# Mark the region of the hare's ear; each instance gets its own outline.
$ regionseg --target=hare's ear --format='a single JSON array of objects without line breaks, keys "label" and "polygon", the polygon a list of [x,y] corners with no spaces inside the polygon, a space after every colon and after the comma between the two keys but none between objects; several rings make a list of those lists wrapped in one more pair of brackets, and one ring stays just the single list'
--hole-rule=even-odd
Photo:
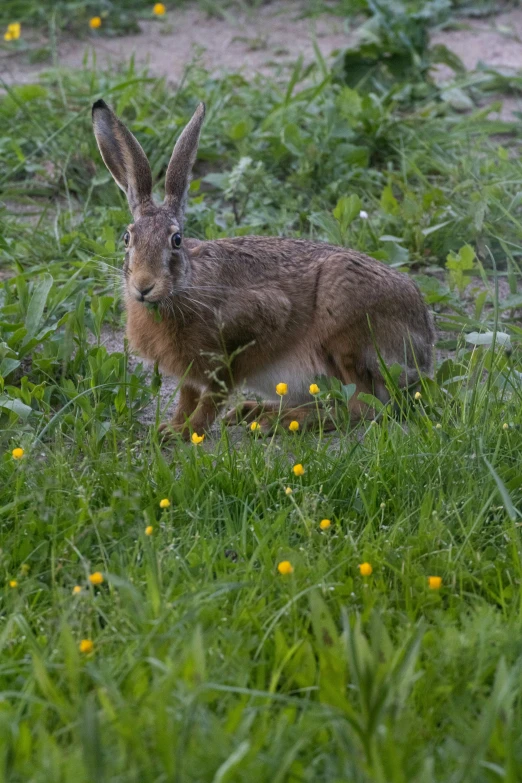
[{"label": "hare's ear", "polygon": [[179,137],[173,151],[166,174],[165,191],[165,205],[171,209],[178,219],[182,221],[192,168],[196,158],[200,133],[205,114],[205,104],[200,102],[191,119]]},{"label": "hare's ear", "polygon": [[130,208],[134,216],[138,218],[141,207],[152,201],[152,179],[150,167],[146,156],[141,146],[134,136],[116,116],[103,100],[99,100],[92,105],[93,129],[102,158],[120,188],[126,193]]}]

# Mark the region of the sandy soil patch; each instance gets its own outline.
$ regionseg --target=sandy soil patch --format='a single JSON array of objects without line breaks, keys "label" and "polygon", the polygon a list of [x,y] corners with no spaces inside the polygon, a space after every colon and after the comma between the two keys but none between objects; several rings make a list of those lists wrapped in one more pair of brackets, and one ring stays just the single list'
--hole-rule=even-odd
[{"label": "sandy soil patch", "polygon": [[[210,16],[198,7],[186,6],[169,14],[163,23],[145,21],[140,23],[141,34],[109,39],[101,37],[90,43],[64,39],[59,44],[59,61],[62,66],[82,67],[85,53],[96,52],[96,60],[100,67],[126,59],[135,54],[138,64],[148,64],[152,74],[166,77],[174,82],[179,82],[187,65],[197,56],[201,58],[201,63],[215,73],[226,71],[241,71],[250,76],[257,73],[271,73],[293,63],[300,55],[307,61],[314,58],[314,39],[323,56],[328,57],[335,50],[346,46],[351,39],[345,19],[326,13],[317,18],[309,18],[302,16],[307,4],[301,1],[277,0],[250,13],[239,12],[220,18]],[[0,58],[3,78],[11,82],[30,81],[42,69],[42,65],[28,65],[20,55]]]}]

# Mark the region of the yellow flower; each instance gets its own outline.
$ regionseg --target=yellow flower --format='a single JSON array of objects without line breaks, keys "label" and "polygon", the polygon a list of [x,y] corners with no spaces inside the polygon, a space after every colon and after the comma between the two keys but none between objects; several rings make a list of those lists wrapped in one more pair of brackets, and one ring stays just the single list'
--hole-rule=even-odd
[{"label": "yellow flower", "polygon": [[290,422],[289,426],[289,430],[293,432],[294,432],[298,431],[299,427],[299,422],[295,420],[294,420]]},{"label": "yellow flower", "polygon": [[72,591],[73,595],[77,595],[82,592],[82,587],[78,585],[75,585]]},{"label": "yellow flower", "polygon": [[89,575],[89,580],[91,584],[96,586],[100,585],[104,582],[104,578],[102,573],[100,572],[94,572],[93,574]]},{"label": "yellow flower", "polygon": [[322,521],[321,519],[320,526],[319,524],[321,530],[327,530],[331,525],[331,521],[328,519],[323,519]]},{"label": "yellow flower", "polygon": [[10,580],[9,583],[10,588],[14,588],[13,589],[18,587],[18,583],[17,580]]},{"label": "yellow flower", "polygon": [[254,422],[251,423],[250,428],[251,431],[255,431],[261,428],[259,423],[254,421]]},{"label": "yellow flower", "polygon": [[285,383],[278,383],[275,389],[277,394],[281,396],[283,396],[287,394],[288,390],[288,385]]},{"label": "yellow flower", "polygon": [[21,24],[17,22],[15,23],[10,23],[7,28],[7,30],[4,35],[4,40],[8,41],[15,40],[19,40],[21,33]]},{"label": "yellow flower", "polygon": [[156,15],[161,16],[165,14],[166,12],[166,6],[162,3],[157,2],[153,7],[153,13]]},{"label": "yellow flower", "polygon": [[288,561],[282,561],[277,565],[278,570],[281,575],[287,575],[292,574],[294,570],[290,562]]},{"label": "yellow flower", "polygon": [[418,401],[419,400],[423,397],[422,396],[421,392],[417,391],[414,396],[414,399]]},{"label": "yellow flower", "polygon": [[98,16],[94,16],[96,17],[92,17],[89,21],[89,27],[92,29],[96,29],[100,28],[102,24],[102,19]]},{"label": "yellow flower", "polygon": [[503,431],[504,430],[508,430],[509,429],[509,425],[508,423],[504,423],[502,426]]},{"label": "yellow flower", "polygon": [[24,455],[24,449],[19,447],[12,450],[12,455],[13,459],[17,460],[21,459]]},{"label": "yellow flower", "polygon": [[316,395],[320,392],[320,388],[319,387],[317,384],[314,383],[310,385],[309,390],[311,395]]},{"label": "yellow flower", "polygon": [[292,487],[286,487],[285,492],[286,495],[291,495],[293,491],[291,488]]},{"label": "yellow flower", "polygon": [[438,429],[442,428],[442,425],[439,423],[436,424],[436,429]]},{"label": "yellow flower", "polygon": [[428,578],[428,582],[429,588],[433,590],[437,590],[441,588],[442,584],[442,578],[439,576],[429,576]]},{"label": "yellow flower", "polygon": [[360,574],[363,576],[369,576],[373,573],[373,569],[370,563],[366,562],[359,565]]},{"label": "yellow flower", "polygon": [[198,434],[194,432],[191,437],[191,439],[192,443],[196,445],[201,443],[204,440],[205,436],[203,433],[201,436],[197,435]]},{"label": "yellow flower", "polygon": [[145,535],[150,536],[152,535],[153,531],[153,527],[149,525],[145,529]]},{"label": "yellow flower", "polygon": [[304,475],[305,470],[302,464],[301,465],[300,463],[293,466],[293,471],[296,476],[300,476]]},{"label": "yellow flower", "polygon": [[161,500],[159,504],[160,508],[165,509],[169,507],[170,507],[171,504],[169,499],[167,498],[165,498]]},{"label": "yellow flower", "polygon": [[88,654],[92,653],[94,649],[94,645],[92,641],[93,640],[86,639],[82,639],[79,645],[79,649],[81,653]]},{"label": "yellow flower", "polygon": [[25,576],[27,576],[30,570],[30,565],[26,563],[25,563],[21,565],[20,568],[21,573]]}]

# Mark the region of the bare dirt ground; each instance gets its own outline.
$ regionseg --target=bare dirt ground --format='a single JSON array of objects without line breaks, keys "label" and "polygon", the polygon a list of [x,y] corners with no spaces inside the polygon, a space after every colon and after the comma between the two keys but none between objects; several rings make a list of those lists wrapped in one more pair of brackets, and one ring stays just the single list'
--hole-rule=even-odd
[{"label": "bare dirt ground", "polygon": [[[242,71],[247,75],[272,72],[294,62],[300,55],[307,61],[314,58],[314,39],[323,56],[328,57],[334,50],[347,46],[351,38],[346,20],[328,13],[316,18],[303,17],[307,0],[275,0],[251,13],[239,12],[220,18],[209,16],[199,7],[184,7],[172,12],[160,21],[141,22],[141,34],[110,39],[98,36],[87,42],[63,39],[58,46],[59,63],[64,66],[81,67],[86,52],[95,52],[97,63],[101,66],[127,59],[134,53],[139,64],[148,64],[152,74],[166,77],[174,82],[179,81],[186,67],[196,56],[200,56],[202,64],[214,72],[231,71]],[[22,56],[3,56],[0,61],[3,78],[10,82],[29,81],[43,66],[29,65]]]}]

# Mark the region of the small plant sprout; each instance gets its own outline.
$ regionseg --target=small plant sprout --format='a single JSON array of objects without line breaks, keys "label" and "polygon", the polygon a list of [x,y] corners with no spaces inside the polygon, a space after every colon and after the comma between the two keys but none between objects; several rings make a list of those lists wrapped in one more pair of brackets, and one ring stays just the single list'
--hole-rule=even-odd
[{"label": "small plant sprout", "polygon": [[203,442],[205,436],[204,434],[200,435],[199,436],[196,432],[192,433],[191,440],[193,444],[197,445]]},{"label": "small plant sprout", "polygon": [[299,430],[299,422],[295,420],[294,420],[290,422],[288,428],[291,432],[295,432]]},{"label": "small plant sprout", "polygon": [[429,576],[428,579],[428,583],[429,589],[434,590],[439,590],[442,586],[442,578],[439,576]]},{"label": "small plant sprout", "polygon": [[160,501],[159,505],[161,509],[166,509],[170,507],[171,503],[169,499],[168,498],[164,498]]},{"label": "small plant sprout", "polygon": [[89,639],[82,639],[79,645],[79,649],[82,654],[91,654],[94,650],[94,643]]},{"label": "small plant sprout", "polygon": [[297,476],[303,476],[305,472],[305,470],[302,464],[300,463],[299,463],[293,466],[293,471],[296,477]]},{"label": "small plant sprout", "polygon": [[359,567],[360,574],[364,577],[371,576],[373,569],[372,565],[368,562],[365,562],[359,565]]},{"label": "small plant sprout", "polygon": [[104,581],[103,573],[99,572],[95,572],[89,575],[89,581],[93,586],[97,586],[101,585]]},{"label": "small plant sprout", "polygon": [[278,572],[283,576],[292,574],[294,570],[293,566],[291,565],[290,561],[282,561],[278,564],[277,569],[278,567]]},{"label": "small plant sprout", "polygon": [[322,531],[325,531],[329,529],[331,525],[331,520],[327,519],[322,519],[319,525],[319,526]]},{"label": "small plant sprout", "polygon": [[282,382],[277,384],[275,388],[276,392],[279,396],[283,396],[287,394],[288,390],[288,385],[285,383],[283,383]]}]

